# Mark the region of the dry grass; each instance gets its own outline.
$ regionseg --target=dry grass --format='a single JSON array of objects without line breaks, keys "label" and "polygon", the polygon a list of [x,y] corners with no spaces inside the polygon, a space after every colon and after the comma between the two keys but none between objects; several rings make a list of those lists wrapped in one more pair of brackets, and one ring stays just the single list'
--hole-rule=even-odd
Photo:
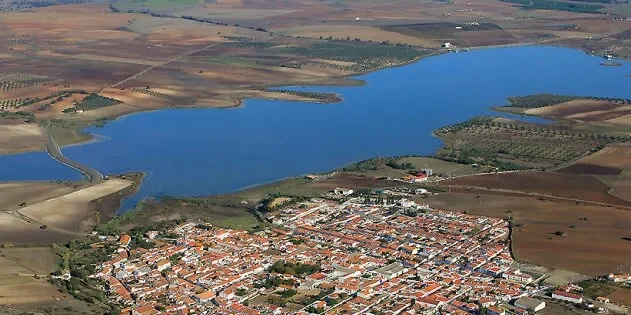
[{"label": "dry grass", "polygon": [[0,212],[0,244],[7,244],[17,245],[30,244],[45,244],[64,243],[77,238],[76,234],[67,233],[60,231],[48,229],[41,229],[36,225],[30,224],[8,213]]},{"label": "dry grass", "polygon": [[620,168],[626,170],[631,170],[631,146],[625,145],[612,145],[603,149],[598,152],[588,156],[584,158],[579,161],[581,163],[586,163],[596,165]]},{"label": "dry grass", "polygon": [[46,140],[42,128],[34,124],[21,123],[1,124],[0,122],[0,154],[5,154],[17,152],[40,150],[45,149]]},{"label": "dry grass", "polygon": [[77,190],[79,188],[74,185],[63,184],[44,182],[10,182],[8,183],[0,183],[0,209],[5,211],[19,209],[19,205],[23,202],[29,205],[53,198],[61,196]]},{"label": "dry grass", "polygon": [[19,212],[37,221],[52,227],[73,231],[82,231],[82,222],[88,219],[92,216],[88,202],[116,192],[130,186],[133,182],[126,180],[114,178],[90,187],[89,187],[55,198],[25,207]]},{"label": "dry grass", "polygon": [[453,176],[457,176],[473,174],[481,172],[479,170],[468,165],[459,164],[445,161],[433,158],[421,157],[406,157],[408,158],[403,158],[397,161],[399,163],[410,163],[414,165],[416,169],[428,168],[432,169],[435,173],[439,173],[444,175]]},{"label": "dry grass", "polygon": [[89,313],[90,308],[82,302],[78,301],[67,295],[60,293],[55,286],[48,282],[46,277],[57,268],[57,256],[52,252],[50,247],[28,247],[24,248],[0,248],[0,310],[15,309],[19,311],[34,312],[40,312],[44,309],[56,309],[54,313],[61,314],[81,313],[85,311]]},{"label": "dry grass", "polygon": [[581,120],[586,121],[604,121],[627,115],[631,112],[631,106],[623,106],[605,101],[589,100],[575,100],[555,105],[538,108],[529,109],[524,112],[527,114],[550,117]]},{"label": "dry grass", "polygon": [[207,4],[205,8],[198,8],[180,11],[175,14],[180,15],[184,15],[220,20],[243,20],[258,19],[274,17],[281,15],[291,14],[296,12],[296,10],[274,9],[256,9],[238,8],[240,9],[224,8],[211,4]]},{"label": "dry grass", "polygon": [[293,36],[300,36],[316,38],[326,38],[330,36],[334,38],[344,39],[349,36],[351,39],[358,38],[364,41],[370,41],[379,42],[388,41],[392,43],[403,43],[413,45],[418,45],[426,47],[439,47],[442,43],[440,40],[426,39],[381,29],[378,27],[368,25],[338,24],[327,24],[323,25],[313,25],[297,26],[289,28],[279,29],[272,29],[277,32]]}]

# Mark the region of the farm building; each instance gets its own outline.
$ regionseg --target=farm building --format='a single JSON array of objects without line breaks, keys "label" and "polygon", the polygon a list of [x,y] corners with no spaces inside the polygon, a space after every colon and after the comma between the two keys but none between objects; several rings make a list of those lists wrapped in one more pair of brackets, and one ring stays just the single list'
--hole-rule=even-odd
[{"label": "farm building", "polygon": [[515,306],[520,308],[527,309],[525,310],[536,312],[541,310],[545,308],[546,306],[545,302],[540,301],[533,298],[527,297],[521,297],[514,302]]},{"label": "farm building", "polygon": [[582,303],[583,299],[584,298],[580,295],[563,291],[557,290],[552,293],[552,298],[560,300],[567,301],[575,303]]}]

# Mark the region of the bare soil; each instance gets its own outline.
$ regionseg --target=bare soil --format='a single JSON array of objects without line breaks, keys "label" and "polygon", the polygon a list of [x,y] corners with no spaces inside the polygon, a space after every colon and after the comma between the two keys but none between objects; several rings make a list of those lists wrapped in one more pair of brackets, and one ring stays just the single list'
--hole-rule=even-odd
[{"label": "bare soil", "polygon": [[89,306],[65,294],[60,293],[55,286],[48,282],[46,277],[58,267],[58,257],[52,252],[50,247],[6,247],[0,249],[0,309],[7,311],[12,308],[17,311],[40,312],[45,308],[54,309],[59,313],[69,314],[75,312],[79,313],[90,310]]},{"label": "bare soil", "polygon": [[18,152],[41,150],[45,148],[46,140],[42,128],[35,124],[31,124],[12,121],[4,121],[0,120],[0,154],[6,154]]},{"label": "bare soil", "polygon": [[577,174],[605,175],[620,175],[624,170],[620,168],[604,166],[586,163],[577,163],[566,167],[559,170],[560,173]]},{"label": "bare soil", "polygon": [[564,168],[558,171],[565,173],[576,174],[594,174],[602,182],[610,188],[609,194],[631,202],[631,146],[625,145],[611,145],[591,155],[584,157],[575,163]]},{"label": "bare soil", "polygon": [[51,199],[22,208],[19,212],[45,225],[75,232],[79,232],[83,230],[82,222],[89,219],[93,216],[88,203],[93,200],[106,196],[132,185],[132,181],[116,178],[111,179],[89,187],[55,198]]},{"label": "bare soil", "polygon": [[[514,221],[513,238],[513,250],[518,259],[525,262],[557,268],[594,276],[616,271],[620,265],[628,263],[626,258],[631,256],[631,248],[622,237],[628,237],[631,226],[631,211],[559,201],[539,200],[534,197],[524,197],[463,193],[442,193],[436,196],[421,198],[417,202],[421,204],[429,204],[434,207],[467,212],[471,214],[505,218],[512,217]],[[554,236],[555,231],[565,232],[565,236]]]},{"label": "bare soil", "polygon": [[534,172],[524,172],[470,176],[443,181],[440,185],[445,186],[455,185],[469,187],[478,187],[485,189],[508,190],[518,192],[555,196],[566,198],[618,205],[629,206],[631,203],[616,197],[609,194],[610,187],[606,185],[593,176],[585,175],[573,175],[569,174],[532,171]]},{"label": "bare soil", "polygon": [[72,184],[49,182],[11,182],[7,183],[0,183],[0,210],[5,211],[19,209],[21,203],[25,203],[25,205],[30,205],[76,191],[80,186],[76,184]]}]

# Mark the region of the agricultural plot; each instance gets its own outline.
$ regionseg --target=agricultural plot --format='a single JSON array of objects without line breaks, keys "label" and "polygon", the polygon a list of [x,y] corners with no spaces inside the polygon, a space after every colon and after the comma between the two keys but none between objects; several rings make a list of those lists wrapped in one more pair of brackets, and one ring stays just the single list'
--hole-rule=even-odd
[{"label": "agricultural plot", "polygon": [[167,100],[177,104],[178,105],[188,105],[196,103],[197,101],[196,99],[189,97],[183,97],[170,95],[165,93],[156,91],[146,88],[133,88],[132,91],[136,92]]},{"label": "agricultural plot", "polygon": [[48,108],[56,103],[61,101],[75,94],[87,94],[87,92],[82,90],[70,90],[56,93],[41,97],[31,97],[16,99],[0,100],[0,111],[6,111],[17,108],[24,107],[42,102],[38,108],[38,110],[44,110]]},{"label": "agricultural plot", "polygon": [[609,1],[604,2],[595,0],[579,0],[575,2],[551,0],[507,0],[503,1],[517,4],[521,6],[521,8],[528,10],[543,10],[566,11],[582,13],[602,13],[601,10],[605,9],[605,6],[601,4],[590,4],[590,2],[594,2],[609,3]]},{"label": "agricultural plot", "polygon": [[82,111],[87,111],[100,108],[112,106],[121,103],[120,101],[110,98],[101,96],[92,92],[79,103],[74,106],[63,111],[65,113],[74,113]]},{"label": "agricultural plot", "polygon": [[23,88],[38,85],[53,80],[52,78],[41,76],[25,74],[13,73],[0,73],[0,91],[6,92],[15,89]]},{"label": "agricultural plot", "polygon": [[10,109],[19,107],[24,101],[24,99],[10,99],[6,100],[0,100],[0,111],[5,111]]},{"label": "agricultural plot", "polygon": [[128,0],[126,1],[116,1],[111,4],[111,9],[116,12],[122,11],[123,12],[147,12],[147,11],[155,13],[163,14],[167,12],[171,12],[178,10],[195,7],[200,8],[203,6],[204,1],[192,0]]},{"label": "agricultural plot", "polygon": [[363,43],[349,38],[344,41],[318,41],[287,45],[266,41],[240,41],[221,44],[224,49],[247,49],[258,58],[267,61],[258,61],[264,65],[298,68],[300,61],[294,60],[289,63],[281,61],[288,58],[305,59],[329,60],[343,62],[349,64],[330,64],[326,66],[345,71],[362,72],[382,67],[395,65],[409,62],[419,57],[427,55],[429,51],[412,47],[399,45],[392,45],[386,42],[380,44],[372,43]]},{"label": "agricultural plot", "polygon": [[604,134],[581,132],[565,128],[546,125],[537,125],[511,121],[497,120],[492,117],[482,117],[439,129],[435,133],[440,137],[447,141],[448,145],[439,152],[439,157],[448,160],[466,164],[479,163],[487,164],[497,167],[501,170],[508,170],[530,168],[546,168],[573,160],[587,153],[597,151],[605,145],[614,142],[626,142],[631,140],[627,137],[602,135]]},{"label": "agricultural plot", "polygon": [[287,46],[279,48],[275,48],[275,53],[282,55],[293,55],[304,56],[310,58],[341,61],[354,63],[350,66],[341,66],[343,70],[357,72],[361,72],[386,66],[409,62],[417,58],[428,54],[428,51],[406,46],[391,46],[387,41],[380,45],[357,43],[350,42],[349,38],[348,41],[324,42],[320,42],[307,46]]},{"label": "agricultural plot", "polygon": [[624,104],[631,104],[631,99],[623,99],[599,97],[573,96],[563,95],[559,95],[543,93],[544,94],[538,94],[522,96],[511,97],[507,99],[510,104],[506,107],[525,108],[538,108],[556,105],[576,100],[585,100],[606,101],[612,103],[623,105]]},{"label": "agricultural plot", "polygon": [[423,37],[423,36],[436,38],[453,37],[458,32],[480,31],[501,30],[502,28],[496,24],[490,23],[468,23],[460,24],[448,22],[435,22],[433,23],[426,23],[406,24],[387,26],[382,29],[412,36],[418,36]]},{"label": "agricultural plot", "polygon": [[294,90],[274,89],[268,89],[267,91],[278,93],[293,95],[306,98],[315,100],[319,102],[326,103],[332,103],[337,102],[341,100],[337,95],[330,93],[317,92],[299,91]]}]

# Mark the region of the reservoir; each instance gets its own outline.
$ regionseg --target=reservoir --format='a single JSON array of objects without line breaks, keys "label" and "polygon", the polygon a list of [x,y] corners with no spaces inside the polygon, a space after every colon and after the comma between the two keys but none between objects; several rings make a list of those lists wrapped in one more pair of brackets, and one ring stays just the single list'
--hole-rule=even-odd
[{"label": "reservoir", "polygon": [[[101,141],[63,148],[64,155],[107,174],[115,174],[132,171],[144,171],[148,175],[139,192],[124,201],[123,209],[128,209],[144,197],[166,195],[190,196],[225,193],[286,177],[335,169],[351,162],[376,156],[387,156],[434,153],[442,144],[430,134],[435,129],[480,115],[500,115],[491,111],[489,107],[504,105],[506,97],[542,93],[611,97],[631,99],[631,64],[623,61],[620,67],[600,67],[604,59],[573,49],[554,47],[527,46],[509,48],[477,50],[430,57],[410,65],[378,71],[356,77],[367,82],[363,87],[308,87],[303,90],[333,92],[342,96],[343,102],[327,105],[285,101],[247,100],[242,107],[231,109],[173,109],[129,115],[108,123],[103,127],[90,127],[87,131],[100,137]],[[80,174],[51,160],[45,152],[0,156],[0,180],[72,180],[80,178]]]}]

